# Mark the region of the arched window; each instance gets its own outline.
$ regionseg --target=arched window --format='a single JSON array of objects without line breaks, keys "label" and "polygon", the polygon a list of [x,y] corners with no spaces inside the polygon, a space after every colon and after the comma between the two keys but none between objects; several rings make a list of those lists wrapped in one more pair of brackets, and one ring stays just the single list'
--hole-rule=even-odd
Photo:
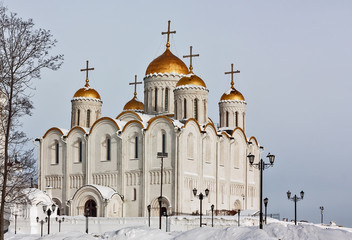
[{"label": "arched window", "polygon": [[59,162],[59,144],[57,140],[55,143],[55,164],[58,164]]},{"label": "arched window", "polygon": [[107,137],[106,140],[106,160],[111,160],[111,141],[110,137]]},{"label": "arched window", "polygon": [[229,126],[229,113],[230,112],[226,111],[226,116],[225,120],[226,118],[225,127],[227,127]]},{"label": "arched window", "polygon": [[155,109],[153,110],[157,111],[158,99],[158,90],[159,89],[155,88]]},{"label": "arched window", "polygon": [[80,140],[79,143],[79,162],[82,162],[83,154],[82,144],[82,140]]},{"label": "arched window", "polygon": [[165,153],[166,153],[166,133],[163,132],[162,135],[162,152]]},{"label": "arched window", "polygon": [[77,125],[81,124],[80,123],[80,111],[78,108],[77,113]]},{"label": "arched window", "polygon": [[195,99],[194,102],[194,117],[198,122],[198,99]]},{"label": "arched window", "polygon": [[175,101],[175,118],[177,119],[178,118],[177,113],[177,101]]},{"label": "arched window", "polygon": [[136,188],[133,188],[133,194],[132,201],[136,201],[137,199],[137,193]]},{"label": "arched window", "polygon": [[135,139],[135,143],[134,146],[135,144],[134,153],[134,158],[136,158],[137,160],[138,156],[138,138],[136,135]]},{"label": "arched window", "polygon": [[236,110],[235,115],[235,127],[238,127],[238,113]]},{"label": "arched window", "polygon": [[184,117],[182,118],[186,119],[187,117],[187,101],[188,100],[184,99]]},{"label": "arched window", "polygon": [[91,111],[89,110],[87,110],[87,126],[89,129],[90,125],[90,117]]},{"label": "arched window", "polygon": [[169,95],[169,90],[167,87],[165,90],[165,112],[169,111],[168,110]]}]

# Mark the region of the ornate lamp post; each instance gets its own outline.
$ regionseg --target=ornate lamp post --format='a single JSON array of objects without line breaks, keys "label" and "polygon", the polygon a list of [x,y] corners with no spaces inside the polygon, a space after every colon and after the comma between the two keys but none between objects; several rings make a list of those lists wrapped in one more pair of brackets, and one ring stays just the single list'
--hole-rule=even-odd
[{"label": "ornate lamp post", "polygon": [[151,211],[151,205],[149,205],[147,206],[148,214],[148,225],[150,228],[150,219],[151,213],[150,215]]},{"label": "ornate lamp post", "polygon": [[56,220],[59,224],[59,232],[61,232],[61,222],[64,222],[64,217],[61,218],[61,219],[57,217],[56,216]]},{"label": "ornate lamp post", "polygon": [[[39,220],[39,217],[37,217],[36,220],[38,222],[40,222],[41,226],[41,238],[43,235],[43,228],[44,220]],[[45,219],[45,223],[47,220],[47,216]]]},{"label": "ornate lamp post", "polygon": [[259,221],[260,223],[259,225],[260,229],[263,229],[263,211],[262,207],[263,191],[263,170],[265,169],[273,166],[275,159],[275,155],[268,153],[267,158],[269,158],[269,162],[271,163],[265,163],[262,158],[258,163],[254,164],[254,160],[255,156],[252,154],[250,154],[247,156],[249,160],[250,165],[258,169],[259,169],[260,175],[260,217]]},{"label": "ornate lamp post", "polygon": [[51,208],[46,205],[43,205],[43,212],[47,214],[48,226],[48,234],[50,234],[50,218],[51,214],[55,212],[56,208],[56,206],[57,205],[53,204],[52,203]]},{"label": "ornate lamp post", "polygon": [[198,196],[198,197],[200,201],[200,227],[202,227],[202,201],[204,197],[207,197],[208,197],[209,193],[209,189],[206,189],[205,192],[205,196],[202,194],[204,193],[199,193],[201,194],[197,195],[197,190],[195,187],[193,190],[194,197]]},{"label": "ornate lamp post", "polygon": [[214,219],[214,206],[212,203],[211,207],[212,217],[212,227],[214,227],[213,221]]},{"label": "ornate lamp post", "polygon": [[321,223],[323,226],[323,215],[324,207],[322,206],[320,206],[321,214]]},{"label": "ornate lamp post", "polygon": [[264,199],[265,213],[265,224],[267,224],[267,210],[268,198],[266,198]]},{"label": "ornate lamp post", "polygon": [[158,152],[156,157],[161,159],[161,179],[160,184],[161,182],[160,189],[160,197],[158,198],[159,204],[159,229],[161,229],[161,225],[162,211],[162,192],[163,176],[163,159],[168,157],[168,153],[162,152]]},{"label": "ornate lamp post", "polygon": [[301,191],[300,193],[300,197],[297,197],[297,195],[293,195],[295,196],[291,198],[291,193],[289,190],[287,193],[288,200],[292,200],[295,204],[294,203],[295,209],[295,225],[297,225],[297,202],[301,200],[303,200],[304,196],[304,191]]}]

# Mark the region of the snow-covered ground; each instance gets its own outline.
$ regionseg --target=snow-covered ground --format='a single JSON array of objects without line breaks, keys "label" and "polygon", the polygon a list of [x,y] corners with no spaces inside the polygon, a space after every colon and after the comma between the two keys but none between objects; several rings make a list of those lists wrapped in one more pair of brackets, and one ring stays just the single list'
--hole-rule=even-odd
[{"label": "snow-covered ground", "polygon": [[144,226],[127,227],[116,231],[108,232],[101,234],[87,234],[80,232],[64,232],[48,235],[41,238],[37,235],[16,235],[12,233],[5,233],[5,240],[34,240],[38,239],[55,240],[81,240],[85,239],[90,240],[109,239],[122,240],[164,240],[168,239],[183,240],[200,240],[209,239],[214,240],[218,239],[225,240],[252,240],[257,240],[259,239],[268,240],[345,240],[352,239],[352,228],[343,228],[335,226],[322,226],[317,224],[303,223],[296,226],[292,223],[284,222],[271,219],[267,225],[264,225],[264,230],[258,229],[258,226],[251,226],[253,221],[250,217],[242,220],[242,227],[227,227],[222,229],[207,227],[197,228],[183,232],[175,232],[167,233],[161,230]]}]

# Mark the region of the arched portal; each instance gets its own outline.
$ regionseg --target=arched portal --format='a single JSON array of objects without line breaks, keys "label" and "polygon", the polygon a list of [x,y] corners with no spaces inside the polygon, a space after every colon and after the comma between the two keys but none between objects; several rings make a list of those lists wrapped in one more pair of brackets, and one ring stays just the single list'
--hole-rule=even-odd
[{"label": "arched portal", "polygon": [[85,209],[84,207],[86,215],[88,214],[89,217],[97,217],[97,205],[95,201],[90,199],[91,200],[88,200],[85,204]]},{"label": "arched portal", "polygon": [[241,209],[241,202],[238,200],[236,200],[234,204],[234,209],[236,210]]},{"label": "arched portal", "polygon": [[[155,198],[151,203],[151,215],[152,217],[156,217],[159,216],[160,212],[160,208],[158,198]],[[163,208],[165,209],[169,212],[167,213],[170,214],[170,204],[168,200],[164,197],[162,197],[162,210]]]}]

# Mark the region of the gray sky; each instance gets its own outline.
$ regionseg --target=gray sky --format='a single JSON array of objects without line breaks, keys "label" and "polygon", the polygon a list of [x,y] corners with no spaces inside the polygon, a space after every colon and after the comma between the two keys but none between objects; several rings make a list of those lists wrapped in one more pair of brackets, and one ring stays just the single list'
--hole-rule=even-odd
[{"label": "gray sky", "polygon": [[[43,71],[41,80],[35,80],[36,91],[33,100],[36,108],[32,117],[25,119],[24,129],[31,138],[40,137],[52,126],[70,128],[71,99],[76,90],[84,86],[85,74],[78,70],[84,67],[87,59],[95,70],[90,72],[90,83],[100,94],[104,102],[102,116],[116,117],[122,110],[124,104],[133,97],[133,87],[127,84],[133,80],[136,73],[141,81],[149,63],[163,52],[166,39],[160,32],[167,30],[167,21],[172,20],[171,27],[178,32],[171,39],[171,51],[180,57],[189,53],[189,45],[193,46],[193,53],[199,53],[201,57],[193,59],[194,72],[205,81],[209,90],[209,116],[218,123],[218,102],[221,96],[230,86],[229,76],[224,74],[232,63],[242,72],[236,76],[235,86],[247,100],[247,137],[255,136],[264,148],[277,156],[275,166],[264,171],[264,196],[269,198],[269,213],[280,213],[281,217],[294,218],[294,203],[287,200],[286,195],[287,189],[296,195],[303,189],[306,194],[304,200],[298,203],[298,218],[320,223],[320,205],[325,207],[324,222],[333,220],[342,225],[352,227],[351,157],[348,152],[351,146],[351,97],[352,41],[351,27],[352,19],[352,1],[220,1],[132,1],[90,1],[4,0],[4,5],[24,18],[33,18],[37,28],[50,29],[58,42],[55,52],[65,54],[65,63],[57,72]],[[143,100],[143,88],[139,86],[138,93],[139,99]]]}]

